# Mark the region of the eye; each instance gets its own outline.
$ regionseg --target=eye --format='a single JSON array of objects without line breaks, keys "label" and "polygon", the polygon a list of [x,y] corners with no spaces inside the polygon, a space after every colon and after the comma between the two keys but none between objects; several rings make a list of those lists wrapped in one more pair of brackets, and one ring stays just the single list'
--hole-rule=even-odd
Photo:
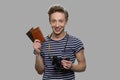
[{"label": "eye", "polygon": [[60,23],[63,23],[65,21],[63,20],[59,20]]},{"label": "eye", "polygon": [[51,23],[55,23],[57,21],[55,20],[51,20]]}]

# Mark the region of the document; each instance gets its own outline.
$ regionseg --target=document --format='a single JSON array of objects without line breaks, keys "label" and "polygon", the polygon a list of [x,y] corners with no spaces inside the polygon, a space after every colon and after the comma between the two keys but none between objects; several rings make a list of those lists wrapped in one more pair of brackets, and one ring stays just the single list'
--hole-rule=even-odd
[{"label": "document", "polygon": [[26,34],[30,39],[33,43],[35,39],[39,39],[41,43],[45,41],[44,35],[43,35],[41,30],[40,30],[39,26],[35,28],[32,27]]}]

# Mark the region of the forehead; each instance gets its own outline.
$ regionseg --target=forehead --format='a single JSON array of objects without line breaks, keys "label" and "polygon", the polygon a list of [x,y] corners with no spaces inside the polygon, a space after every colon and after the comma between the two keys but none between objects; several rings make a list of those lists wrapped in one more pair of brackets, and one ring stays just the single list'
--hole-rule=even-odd
[{"label": "forehead", "polygon": [[61,12],[56,12],[52,14],[51,14],[50,18],[53,19],[65,19],[65,14]]}]

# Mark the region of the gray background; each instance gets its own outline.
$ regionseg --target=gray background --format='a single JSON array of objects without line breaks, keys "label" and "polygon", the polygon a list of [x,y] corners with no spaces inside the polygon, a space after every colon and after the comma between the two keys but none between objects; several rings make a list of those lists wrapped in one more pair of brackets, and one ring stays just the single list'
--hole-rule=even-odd
[{"label": "gray background", "polygon": [[50,5],[57,3],[63,5],[68,11],[70,16],[69,18],[69,22],[66,27],[66,31],[71,34],[81,39],[83,42],[85,46],[85,55],[87,63],[87,67],[86,72],[80,73],[76,73],[76,80],[119,80],[119,74],[120,74],[119,70],[120,66],[118,62],[120,59],[119,60],[120,46],[120,39],[119,34],[120,34],[119,30],[120,24],[120,9],[119,0],[66,0],[34,0],[0,0],[0,80],[41,80],[41,76],[37,74],[34,68],[35,58],[35,57],[32,52],[33,52],[32,42],[28,38],[25,33],[32,27],[39,26],[43,32],[44,36],[50,34],[51,30],[48,20],[48,17],[47,12]]}]

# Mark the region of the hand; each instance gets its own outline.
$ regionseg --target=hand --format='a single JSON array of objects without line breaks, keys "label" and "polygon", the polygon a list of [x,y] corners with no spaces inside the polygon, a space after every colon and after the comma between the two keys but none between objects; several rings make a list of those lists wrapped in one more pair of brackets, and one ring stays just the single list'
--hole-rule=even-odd
[{"label": "hand", "polygon": [[64,68],[67,69],[71,69],[72,67],[72,62],[67,60],[63,60],[61,61]]},{"label": "hand", "polygon": [[41,45],[40,40],[36,39],[35,40],[33,44],[33,47],[37,54],[41,53],[40,52]]}]

